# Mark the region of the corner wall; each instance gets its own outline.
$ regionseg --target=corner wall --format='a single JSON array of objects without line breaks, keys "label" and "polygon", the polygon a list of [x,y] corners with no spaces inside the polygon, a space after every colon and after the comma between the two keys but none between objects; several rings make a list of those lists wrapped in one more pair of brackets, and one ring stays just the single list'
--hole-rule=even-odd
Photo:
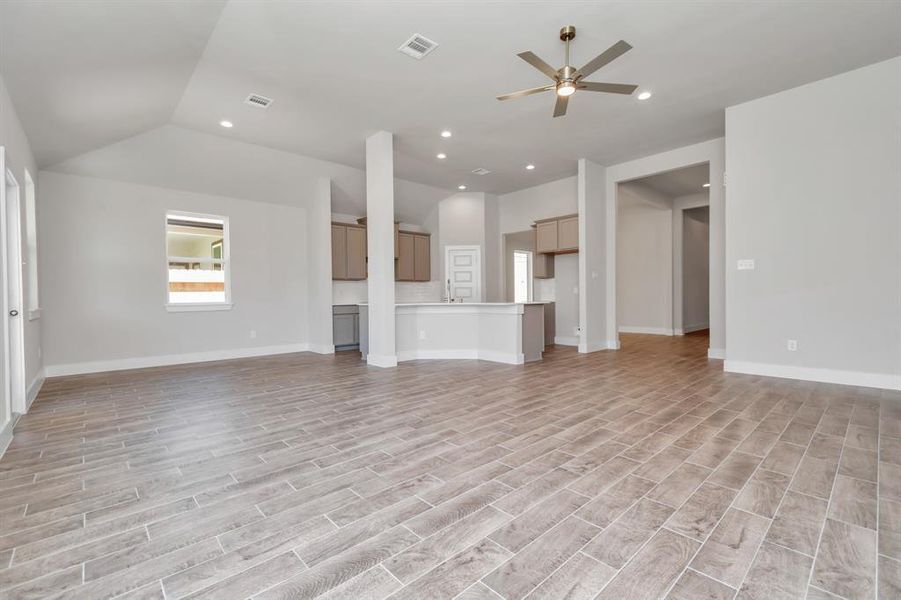
[{"label": "corner wall", "polygon": [[[901,160],[901,61],[899,57],[737,106],[726,110],[726,161],[728,177],[727,246],[727,371],[731,371],[868,386],[901,389]],[[736,271],[736,260],[755,259],[757,269]],[[797,340],[797,352],[787,351],[787,339]]]}]

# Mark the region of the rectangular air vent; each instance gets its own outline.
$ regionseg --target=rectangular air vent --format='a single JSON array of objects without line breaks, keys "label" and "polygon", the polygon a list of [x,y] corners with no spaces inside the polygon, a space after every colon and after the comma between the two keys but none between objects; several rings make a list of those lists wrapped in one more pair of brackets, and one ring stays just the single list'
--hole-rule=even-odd
[{"label": "rectangular air vent", "polygon": [[243,103],[256,107],[261,108],[268,108],[274,100],[272,99],[261,95],[255,94],[249,94]]},{"label": "rectangular air vent", "polygon": [[399,51],[416,59],[421,59],[437,47],[438,44],[419,34],[415,34],[402,45],[398,49]]},{"label": "rectangular air vent", "polygon": [[491,173],[491,171],[487,169],[480,167],[473,170],[472,171],[473,174],[480,175],[486,175],[490,173]]}]

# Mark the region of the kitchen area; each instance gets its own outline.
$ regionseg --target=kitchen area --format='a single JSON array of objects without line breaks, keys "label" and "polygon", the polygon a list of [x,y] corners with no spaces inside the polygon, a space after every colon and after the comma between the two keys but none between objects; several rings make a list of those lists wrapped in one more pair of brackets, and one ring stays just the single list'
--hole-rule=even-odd
[{"label": "kitchen area", "polygon": [[[447,213],[418,224],[394,222],[395,338],[397,361],[433,359],[475,359],[512,364],[541,360],[544,349],[551,344],[568,342],[557,335],[556,303],[554,296],[555,262],[562,260],[577,265],[578,245],[578,216],[569,214],[535,220],[528,230],[504,234],[483,224],[483,238],[465,239],[452,235],[454,223],[448,224]],[[369,352],[369,311],[367,293],[368,260],[366,218],[332,213],[333,342],[336,351],[359,352],[363,360]],[[454,244],[458,241],[477,243]]]}]

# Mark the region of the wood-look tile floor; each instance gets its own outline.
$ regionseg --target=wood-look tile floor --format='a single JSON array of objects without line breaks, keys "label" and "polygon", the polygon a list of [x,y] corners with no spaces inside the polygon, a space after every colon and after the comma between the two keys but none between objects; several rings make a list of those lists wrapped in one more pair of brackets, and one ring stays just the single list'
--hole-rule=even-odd
[{"label": "wood-look tile floor", "polygon": [[516,367],[471,361],[408,362],[391,371],[366,367],[353,352],[332,357],[302,354],[48,380],[29,414],[19,421],[13,443],[0,463],[0,595],[5,598],[59,598],[362,599],[681,598],[900,598],[901,589],[901,394],[722,373],[719,361],[707,361],[705,335],[680,337],[624,336],[623,350],[583,356],[565,348],[551,349],[542,363]]}]

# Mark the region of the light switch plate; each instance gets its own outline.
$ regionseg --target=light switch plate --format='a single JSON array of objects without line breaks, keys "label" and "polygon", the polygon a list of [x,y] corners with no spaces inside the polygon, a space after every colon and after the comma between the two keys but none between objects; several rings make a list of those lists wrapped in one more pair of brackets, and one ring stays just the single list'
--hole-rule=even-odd
[{"label": "light switch plate", "polygon": [[754,259],[739,259],[737,262],[737,270],[755,270],[756,267]]}]

